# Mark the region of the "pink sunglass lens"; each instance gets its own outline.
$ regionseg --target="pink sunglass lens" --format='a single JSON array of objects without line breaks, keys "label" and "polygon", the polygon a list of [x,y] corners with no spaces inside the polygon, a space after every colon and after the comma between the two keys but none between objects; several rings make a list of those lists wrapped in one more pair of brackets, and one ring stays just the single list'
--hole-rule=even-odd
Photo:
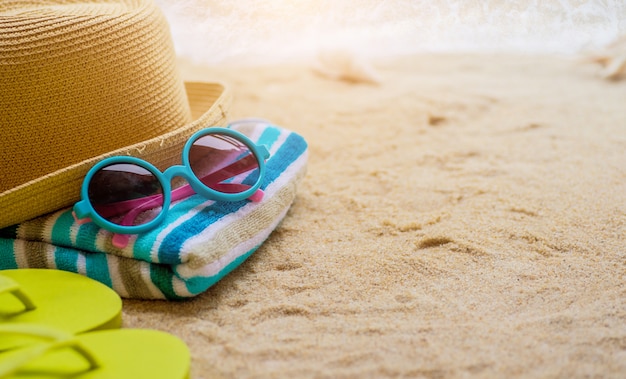
[{"label": "pink sunglass lens", "polygon": [[108,221],[118,225],[129,226],[146,224],[159,215],[163,202],[163,188],[157,177],[150,171],[138,165],[129,163],[118,163],[106,166],[95,173],[90,180],[88,190],[90,202],[97,213]]},{"label": "pink sunglass lens", "polygon": [[259,181],[260,172],[258,159],[247,145],[235,138],[222,134],[210,134],[199,138],[193,143],[189,151],[189,164],[192,171],[197,178],[209,188],[224,193],[237,193],[244,192]]}]

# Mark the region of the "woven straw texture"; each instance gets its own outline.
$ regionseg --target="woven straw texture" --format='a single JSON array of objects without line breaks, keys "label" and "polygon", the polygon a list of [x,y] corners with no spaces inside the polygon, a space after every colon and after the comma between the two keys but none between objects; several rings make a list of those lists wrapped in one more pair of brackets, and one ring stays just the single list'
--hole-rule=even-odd
[{"label": "woven straw texture", "polygon": [[224,125],[230,97],[221,84],[183,83],[176,68],[176,58],[167,23],[159,9],[149,0],[87,2],[69,1],[49,1],[41,2],[13,1],[0,3],[0,210],[0,228],[70,205],[77,200],[82,178],[91,165],[105,156],[127,154],[141,157],[161,168],[176,162],[183,144],[193,132],[204,127]]}]

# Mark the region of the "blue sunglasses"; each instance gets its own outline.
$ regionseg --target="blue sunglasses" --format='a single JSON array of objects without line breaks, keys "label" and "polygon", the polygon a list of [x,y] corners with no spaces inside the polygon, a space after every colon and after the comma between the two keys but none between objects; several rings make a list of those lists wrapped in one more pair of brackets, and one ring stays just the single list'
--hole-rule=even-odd
[{"label": "blue sunglasses", "polygon": [[[165,218],[171,202],[183,199],[196,193],[212,200],[220,201],[261,200],[264,194],[260,188],[265,175],[265,161],[269,156],[269,152],[265,146],[255,144],[246,136],[232,129],[212,127],[196,132],[185,144],[182,155],[182,165],[172,166],[162,172],[150,163],[136,157],[124,156],[117,156],[104,159],[91,168],[84,179],[81,190],[81,200],[75,204],[73,209],[75,218],[81,223],[92,221],[102,228],[114,232],[113,244],[121,248],[127,245],[131,234],[138,234],[151,230],[161,223]],[[175,177],[183,178],[189,183],[172,190],[171,183]]]}]

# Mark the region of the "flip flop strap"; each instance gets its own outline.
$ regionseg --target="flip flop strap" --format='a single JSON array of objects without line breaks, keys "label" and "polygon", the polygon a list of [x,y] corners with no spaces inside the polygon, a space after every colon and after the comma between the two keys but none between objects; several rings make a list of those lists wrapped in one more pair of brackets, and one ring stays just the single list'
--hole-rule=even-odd
[{"label": "flip flop strap", "polygon": [[19,300],[24,306],[24,311],[28,311],[36,309],[36,305],[34,303],[24,291],[20,287],[19,283],[8,277],[0,275],[0,294],[7,293],[11,294]]},{"label": "flip flop strap", "polygon": [[42,356],[51,351],[66,348],[72,349],[85,359],[89,365],[88,371],[92,370],[100,366],[95,356],[78,341],[75,336],[69,333],[55,329],[39,325],[19,324],[10,324],[8,325],[0,325],[0,335],[5,334],[15,334],[39,338],[43,340],[52,341],[39,343],[27,347],[9,351],[4,353],[11,355],[6,359],[0,362],[0,378],[5,378],[17,372],[28,363]]}]

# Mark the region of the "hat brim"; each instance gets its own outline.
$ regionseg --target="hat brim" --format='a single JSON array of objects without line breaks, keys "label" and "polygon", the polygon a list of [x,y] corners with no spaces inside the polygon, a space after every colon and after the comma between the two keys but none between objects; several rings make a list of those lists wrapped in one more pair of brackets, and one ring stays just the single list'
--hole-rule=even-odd
[{"label": "hat brim", "polygon": [[225,126],[227,122],[227,112],[232,101],[231,92],[222,83],[185,82],[185,86],[192,116],[192,122],[163,135],[129,146],[94,157],[28,182],[0,194],[0,208],[3,212],[0,216],[0,228],[16,224],[72,205],[79,200],[82,182],[87,172],[95,163],[109,156],[122,155],[130,155],[138,157],[150,162],[159,168],[163,168],[180,162],[180,154],[185,143],[192,134],[201,129],[213,126]]}]

